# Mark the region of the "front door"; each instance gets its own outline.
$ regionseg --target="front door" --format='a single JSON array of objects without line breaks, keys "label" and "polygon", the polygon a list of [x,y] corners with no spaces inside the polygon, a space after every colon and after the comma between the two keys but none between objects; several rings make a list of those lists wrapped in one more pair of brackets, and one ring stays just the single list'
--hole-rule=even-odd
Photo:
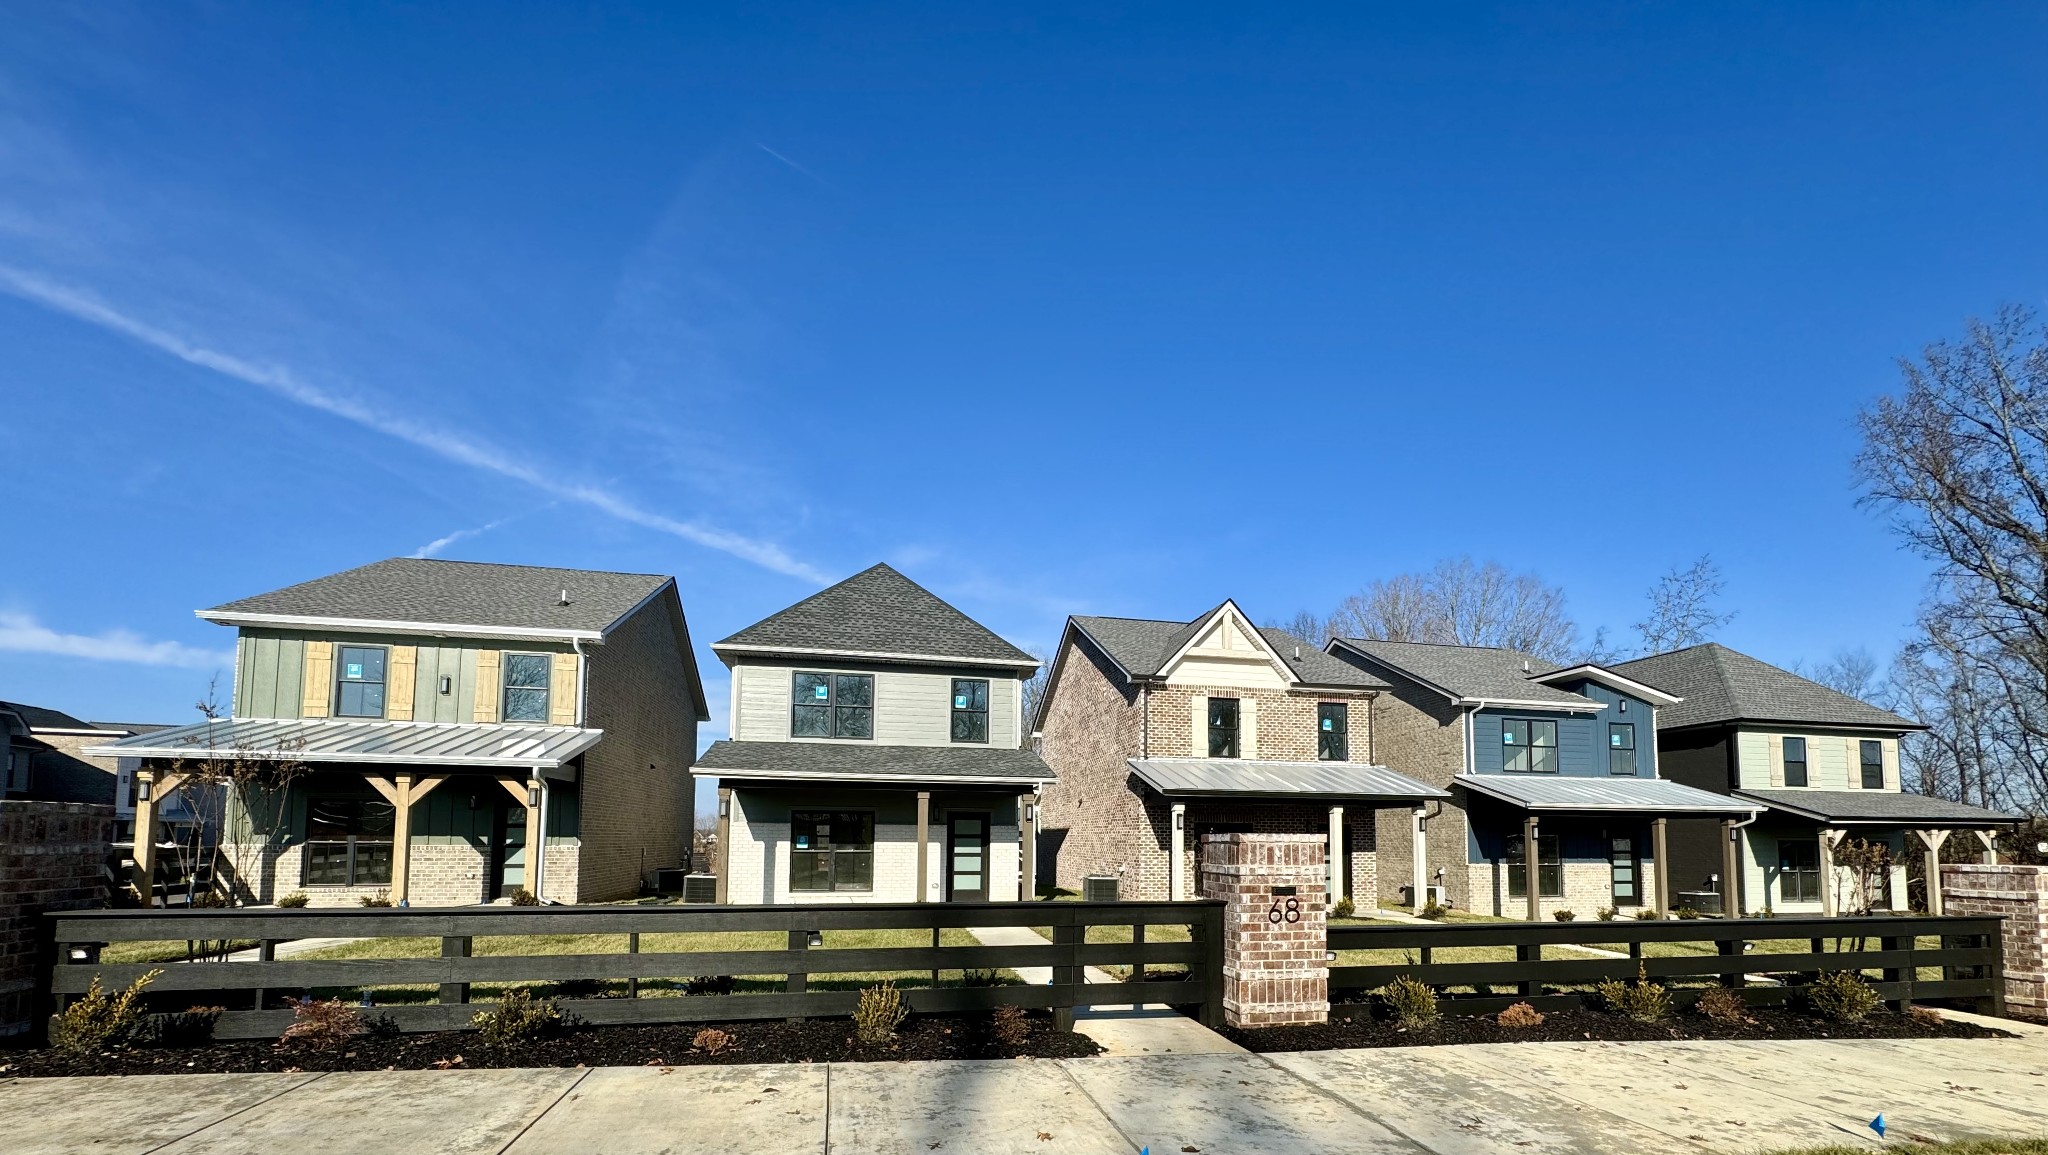
[{"label": "front door", "polygon": [[989,894],[988,869],[988,843],[990,816],[984,813],[953,813],[949,815],[946,861],[947,900],[959,902],[986,902]]},{"label": "front door", "polygon": [[525,869],[525,852],[527,809],[507,799],[499,799],[497,805],[491,842],[491,860],[488,898],[492,900],[504,897],[526,886]]},{"label": "front door", "polygon": [[1610,838],[1610,866],[1613,904],[1617,907],[1639,906],[1642,901],[1641,868],[1634,838],[1626,837]]}]

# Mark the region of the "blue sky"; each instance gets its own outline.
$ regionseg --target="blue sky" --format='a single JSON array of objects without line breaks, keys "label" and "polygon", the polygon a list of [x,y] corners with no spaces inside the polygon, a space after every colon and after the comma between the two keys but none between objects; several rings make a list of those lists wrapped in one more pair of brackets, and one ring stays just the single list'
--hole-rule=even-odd
[{"label": "blue sky", "polygon": [[[2046,11],[2030,5],[1083,7],[1037,13],[959,6],[3,4],[0,48],[0,481],[8,529],[0,575],[0,696],[113,719],[184,721],[231,641],[192,609],[402,553],[675,574],[699,640],[712,641],[878,559],[891,561],[1018,643],[1049,648],[1068,612],[1186,617],[1230,595],[1259,619],[1326,607],[1371,579],[1469,553],[1562,583],[1582,624],[1626,627],[1658,572],[1709,551],[1727,571],[1731,644],[1779,663],[1898,643],[1927,574],[1853,498],[1854,413],[1897,381],[1893,360],[2005,302],[2048,298]],[[716,703],[724,671],[702,650]]]}]

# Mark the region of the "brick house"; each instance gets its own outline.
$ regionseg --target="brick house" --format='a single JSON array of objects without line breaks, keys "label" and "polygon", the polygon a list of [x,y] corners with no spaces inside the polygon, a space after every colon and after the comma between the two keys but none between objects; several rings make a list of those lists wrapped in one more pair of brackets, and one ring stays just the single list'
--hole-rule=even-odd
[{"label": "brick house", "polygon": [[719,780],[719,901],[737,903],[1012,901],[1020,896],[1020,875],[1027,875],[1033,796],[1054,774],[1024,743],[1022,684],[1041,663],[887,565],[876,565],[712,645],[732,672],[731,737],[705,751],[692,773]]},{"label": "brick house", "polygon": [[315,905],[347,905],[374,893],[414,905],[475,905],[523,888],[549,901],[574,902],[631,897],[652,870],[688,862],[696,725],[709,716],[675,582],[667,576],[413,559],[391,559],[197,612],[200,618],[239,630],[231,715],[85,748],[85,755],[141,759],[135,842],[139,876],[150,878],[157,811],[170,793],[235,775],[256,784],[288,779],[285,789],[228,789],[222,835],[225,882],[245,901],[266,902],[303,890]]},{"label": "brick house", "polygon": [[[1757,805],[1685,786],[1658,774],[1656,712],[1681,701],[1676,695],[1595,664],[1562,667],[1511,649],[1356,639],[1331,640],[1328,654],[1385,681],[1386,689],[1374,715],[1379,754],[1389,765],[1450,792],[1448,800],[1422,824],[1423,853],[1416,855],[1416,824],[1382,815],[1379,830],[1382,852],[1424,859],[1446,905],[1486,914],[1538,918],[1566,909],[1588,917],[1604,907],[1669,909],[1665,840],[1672,819],[1746,819]],[[1382,902],[1413,901],[1382,881]]]},{"label": "brick house", "polygon": [[1074,616],[1068,620],[1037,718],[1041,754],[1059,777],[1042,802],[1041,881],[1076,890],[1087,875],[1118,876],[1123,899],[1191,898],[1200,875],[1201,837],[1213,833],[1317,834],[1338,850],[1328,856],[1332,896],[1358,895],[1371,907],[1382,886],[1376,810],[1410,821],[1416,805],[1449,797],[1448,793],[1388,769],[1377,755],[1375,702],[1387,683],[1281,630],[1255,628],[1233,601],[1189,621]]},{"label": "brick house", "polygon": [[[160,724],[88,722],[58,710],[24,703],[0,702],[0,798],[37,801],[106,804],[114,806],[114,840],[132,842],[135,778],[140,759],[100,757],[84,753],[86,747],[169,728]],[[190,807],[178,798],[172,807],[159,812],[159,821],[186,826],[197,822],[208,806]]]}]

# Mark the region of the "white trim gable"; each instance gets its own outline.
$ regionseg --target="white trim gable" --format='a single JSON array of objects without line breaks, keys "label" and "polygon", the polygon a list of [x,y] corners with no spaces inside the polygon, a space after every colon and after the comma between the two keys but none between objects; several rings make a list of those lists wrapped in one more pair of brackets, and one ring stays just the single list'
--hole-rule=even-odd
[{"label": "white trim gable", "polygon": [[1234,603],[1228,600],[1201,621],[1186,643],[1160,666],[1158,677],[1167,684],[1251,689],[1262,688],[1286,688],[1299,684],[1299,678]]},{"label": "white trim gable", "polygon": [[1655,706],[1667,706],[1682,703],[1684,699],[1614,672],[1606,667],[1591,662],[1532,677],[1532,681],[1546,685],[1565,680],[1582,679],[1598,682],[1615,691],[1641,699]]}]

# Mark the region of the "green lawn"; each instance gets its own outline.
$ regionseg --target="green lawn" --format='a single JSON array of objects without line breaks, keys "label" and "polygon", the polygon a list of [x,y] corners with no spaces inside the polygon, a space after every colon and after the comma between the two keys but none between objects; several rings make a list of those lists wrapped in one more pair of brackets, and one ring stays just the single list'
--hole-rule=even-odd
[{"label": "green lawn", "polygon": [[[188,961],[194,948],[219,947],[219,942],[189,943],[183,940],[140,940],[110,943],[103,948],[99,959],[104,963],[121,965]],[[227,945],[230,951],[251,949],[259,945],[256,940],[232,940]]]}]

